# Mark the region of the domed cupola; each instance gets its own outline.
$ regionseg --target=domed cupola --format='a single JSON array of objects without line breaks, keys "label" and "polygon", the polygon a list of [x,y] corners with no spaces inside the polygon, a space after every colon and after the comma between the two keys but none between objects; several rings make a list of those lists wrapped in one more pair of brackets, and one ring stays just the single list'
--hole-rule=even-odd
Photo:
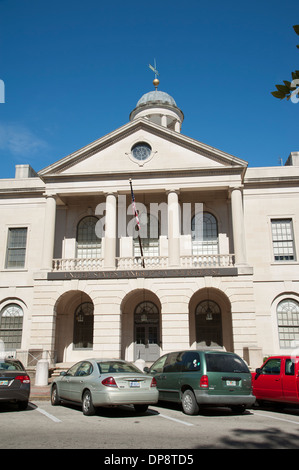
[{"label": "domed cupola", "polygon": [[141,117],[150,120],[150,121],[168,128],[175,131],[180,132],[182,123],[184,118],[183,112],[178,108],[175,101],[168,93],[158,90],[159,81],[156,77],[153,82],[155,90],[147,93],[142,96],[137,103],[136,107],[130,114],[130,122]]}]

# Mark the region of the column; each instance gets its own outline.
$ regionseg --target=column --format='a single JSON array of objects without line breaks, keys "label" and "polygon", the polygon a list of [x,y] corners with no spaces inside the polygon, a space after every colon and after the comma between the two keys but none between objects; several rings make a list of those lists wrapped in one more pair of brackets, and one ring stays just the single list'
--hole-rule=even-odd
[{"label": "column", "polygon": [[56,209],[56,200],[54,195],[46,195],[46,203],[45,214],[44,229],[43,252],[42,265],[42,269],[47,270],[52,270],[53,256],[54,251],[55,233]]},{"label": "column", "polygon": [[168,248],[169,266],[180,266],[180,209],[178,199],[178,190],[170,190],[168,193]]},{"label": "column", "polygon": [[176,120],[175,125],[175,131],[180,133],[181,129],[181,124],[179,120]]},{"label": "column", "polygon": [[231,190],[231,198],[232,218],[233,236],[234,244],[235,260],[235,264],[240,265],[246,265],[247,263],[245,242],[244,219],[243,209],[242,194],[242,190],[239,186]]},{"label": "column", "polygon": [[105,231],[105,235],[104,258],[104,266],[107,268],[115,268],[116,248],[116,195],[113,193],[108,193],[106,196],[106,208]]},{"label": "column", "polygon": [[161,124],[163,127],[167,127],[167,116],[165,115],[161,115]]}]

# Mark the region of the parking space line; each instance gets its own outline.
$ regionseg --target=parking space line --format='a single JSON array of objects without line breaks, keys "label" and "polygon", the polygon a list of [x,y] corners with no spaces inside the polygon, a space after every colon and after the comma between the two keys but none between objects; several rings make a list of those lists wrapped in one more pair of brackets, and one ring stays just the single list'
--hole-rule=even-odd
[{"label": "parking space line", "polygon": [[44,415],[50,419],[54,422],[58,423],[62,421],[41,408],[34,406],[33,407],[30,403],[29,405],[30,407],[36,411],[37,411]]},{"label": "parking space line", "polygon": [[[179,424],[183,424],[187,426],[193,426],[193,424],[187,422],[179,419],[173,418],[163,414],[159,413],[158,416],[159,416],[166,419],[179,423]],[[151,413],[157,415],[156,411],[155,413]]]},{"label": "parking space line", "polygon": [[299,423],[298,421],[295,421],[283,418],[273,417],[273,416],[261,413],[256,413],[254,410],[253,414],[257,416],[261,416],[266,417],[270,419],[272,419],[286,422],[291,423],[298,425]]}]

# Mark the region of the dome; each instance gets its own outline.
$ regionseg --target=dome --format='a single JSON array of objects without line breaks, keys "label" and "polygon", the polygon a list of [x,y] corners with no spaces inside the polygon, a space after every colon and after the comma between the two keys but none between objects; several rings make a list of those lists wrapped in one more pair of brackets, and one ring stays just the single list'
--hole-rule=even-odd
[{"label": "dome", "polygon": [[178,107],[172,96],[165,92],[157,90],[160,81],[156,78],[153,82],[156,90],[145,93],[139,100],[134,110],[130,114],[130,121],[140,118],[147,119],[152,122],[163,126],[175,131],[180,132],[182,122],[184,118],[183,112]]},{"label": "dome", "polygon": [[175,100],[167,93],[162,91],[154,90],[156,91],[151,91],[143,95],[138,102],[136,106],[137,107],[146,105],[151,104],[166,104],[172,106],[177,107]]}]

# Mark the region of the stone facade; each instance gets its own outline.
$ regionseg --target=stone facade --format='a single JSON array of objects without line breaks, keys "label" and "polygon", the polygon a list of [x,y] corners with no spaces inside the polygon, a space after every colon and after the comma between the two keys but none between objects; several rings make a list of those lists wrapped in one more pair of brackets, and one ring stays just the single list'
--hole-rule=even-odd
[{"label": "stone facade", "polygon": [[[244,357],[253,368],[259,366],[264,355],[292,352],[299,340],[299,269],[298,259],[299,233],[299,155],[293,151],[285,167],[261,168],[248,168],[247,162],[190,138],[180,133],[183,114],[171,101],[159,104],[143,100],[141,109],[135,108],[129,123],[37,173],[27,165],[17,166],[15,179],[0,180],[0,334],[7,352],[19,355],[26,364],[34,354],[48,353],[52,363],[73,362],[86,357],[119,357],[132,361],[140,358],[150,363],[166,351],[201,347],[223,347]],[[133,183],[134,193],[140,220],[149,216],[157,221],[158,233],[141,238],[144,251],[142,259],[134,230],[136,222],[131,205],[130,178]],[[200,212],[202,216],[198,234],[192,225]]]}]

